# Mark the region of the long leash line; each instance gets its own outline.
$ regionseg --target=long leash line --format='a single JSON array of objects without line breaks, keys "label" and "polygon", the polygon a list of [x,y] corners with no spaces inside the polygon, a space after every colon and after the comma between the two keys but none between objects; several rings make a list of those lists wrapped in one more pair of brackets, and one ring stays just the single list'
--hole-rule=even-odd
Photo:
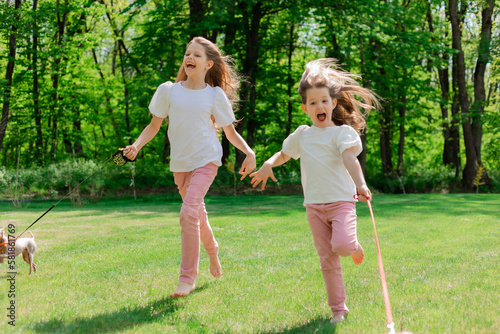
[{"label": "long leash line", "polygon": [[390,303],[389,296],[386,279],[383,264],[382,257],[379,244],[374,216],[370,200],[368,198],[367,202],[372,220],[377,248],[379,269],[380,273],[381,280],[386,313],[387,320],[389,331],[390,334],[396,333],[394,327],[395,325],[393,321],[391,308]]},{"label": "long leash line", "polygon": [[[37,219],[22,232],[15,240],[19,239],[22,235],[36,223],[49,212],[63,200],[68,197],[71,193],[71,188],[70,191],[56,203],[54,204]],[[104,165],[112,159],[114,158],[114,155],[110,157],[105,161],[93,172],[77,185],[74,187],[76,188],[78,187],[93,175],[97,172],[101,170]]]}]

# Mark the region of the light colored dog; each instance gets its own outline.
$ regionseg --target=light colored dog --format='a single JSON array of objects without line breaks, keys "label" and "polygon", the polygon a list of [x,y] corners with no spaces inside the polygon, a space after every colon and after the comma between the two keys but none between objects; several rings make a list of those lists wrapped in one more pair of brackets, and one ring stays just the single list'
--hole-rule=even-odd
[{"label": "light colored dog", "polygon": [[[22,253],[24,261],[28,263],[30,267],[29,276],[32,272],[32,268],[36,272],[37,267],[33,260],[34,260],[34,255],[37,247],[34,239],[34,235],[30,232],[32,238],[20,238],[15,241],[14,252],[13,251],[15,257]],[[9,249],[12,253],[11,247],[8,243],[8,239],[5,234],[5,230],[3,227],[0,231],[0,263],[2,263],[5,258],[9,258]]]}]

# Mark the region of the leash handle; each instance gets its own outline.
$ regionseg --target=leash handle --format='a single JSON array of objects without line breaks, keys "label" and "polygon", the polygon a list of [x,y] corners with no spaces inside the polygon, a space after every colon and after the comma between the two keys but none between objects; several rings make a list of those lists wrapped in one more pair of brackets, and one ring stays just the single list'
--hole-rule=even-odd
[{"label": "leash handle", "polygon": [[389,296],[386,279],[383,264],[382,257],[380,249],[379,242],[376,230],[376,226],[373,212],[370,200],[368,198],[367,202],[372,220],[374,231],[377,249],[378,257],[378,261],[380,274],[382,286],[384,300],[388,325],[390,333],[394,333],[394,325],[390,303]]},{"label": "leash handle", "polygon": [[125,156],[124,152],[124,148],[120,148],[113,154],[112,159],[115,165],[122,166],[126,164],[128,162],[135,162],[136,160],[137,159],[132,160]]}]

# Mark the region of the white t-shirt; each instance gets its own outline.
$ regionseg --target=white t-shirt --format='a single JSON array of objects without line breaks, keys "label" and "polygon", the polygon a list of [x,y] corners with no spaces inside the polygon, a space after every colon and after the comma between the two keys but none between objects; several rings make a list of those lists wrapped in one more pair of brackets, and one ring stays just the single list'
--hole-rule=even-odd
[{"label": "white t-shirt", "polygon": [[161,118],[169,117],[168,137],[171,143],[170,170],[174,172],[187,172],[206,165],[211,162],[221,167],[222,147],[216,133],[211,117],[213,115],[218,126],[223,127],[232,124],[235,120],[234,112],[226,95],[220,87],[212,87],[208,85],[202,90],[193,90],[183,87],[181,83],[173,83],[168,81],[158,87],[149,105],[149,109],[152,114]]},{"label": "white t-shirt", "polygon": [[356,192],[355,184],[345,166],[343,162],[342,154],[347,148],[356,147],[356,156],[363,150],[359,134],[351,127],[347,125],[320,128],[313,126],[302,125],[286,138],[283,144],[282,152],[295,159],[300,158],[301,172],[301,178],[304,194],[304,204],[313,204],[330,203],[338,201],[355,201],[353,197]]}]

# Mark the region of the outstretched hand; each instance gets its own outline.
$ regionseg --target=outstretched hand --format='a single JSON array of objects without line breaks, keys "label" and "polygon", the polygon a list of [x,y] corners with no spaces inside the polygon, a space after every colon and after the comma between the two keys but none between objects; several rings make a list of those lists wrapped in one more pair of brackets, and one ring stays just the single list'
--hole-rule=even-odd
[{"label": "outstretched hand", "polygon": [[247,155],[241,166],[239,173],[239,174],[243,176],[239,179],[242,180],[250,173],[256,168],[256,161],[255,156],[254,154],[250,154],[248,155]]},{"label": "outstretched hand", "polygon": [[251,179],[251,183],[254,188],[257,187],[262,181],[262,184],[261,189],[264,190],[267,183],[268,178],[271,178],[274,182],[278,182],[274,175],[272,170],[272,166],[270,164],[264,163],[264,165],[257,171],[249,175],[253,178]]}]

